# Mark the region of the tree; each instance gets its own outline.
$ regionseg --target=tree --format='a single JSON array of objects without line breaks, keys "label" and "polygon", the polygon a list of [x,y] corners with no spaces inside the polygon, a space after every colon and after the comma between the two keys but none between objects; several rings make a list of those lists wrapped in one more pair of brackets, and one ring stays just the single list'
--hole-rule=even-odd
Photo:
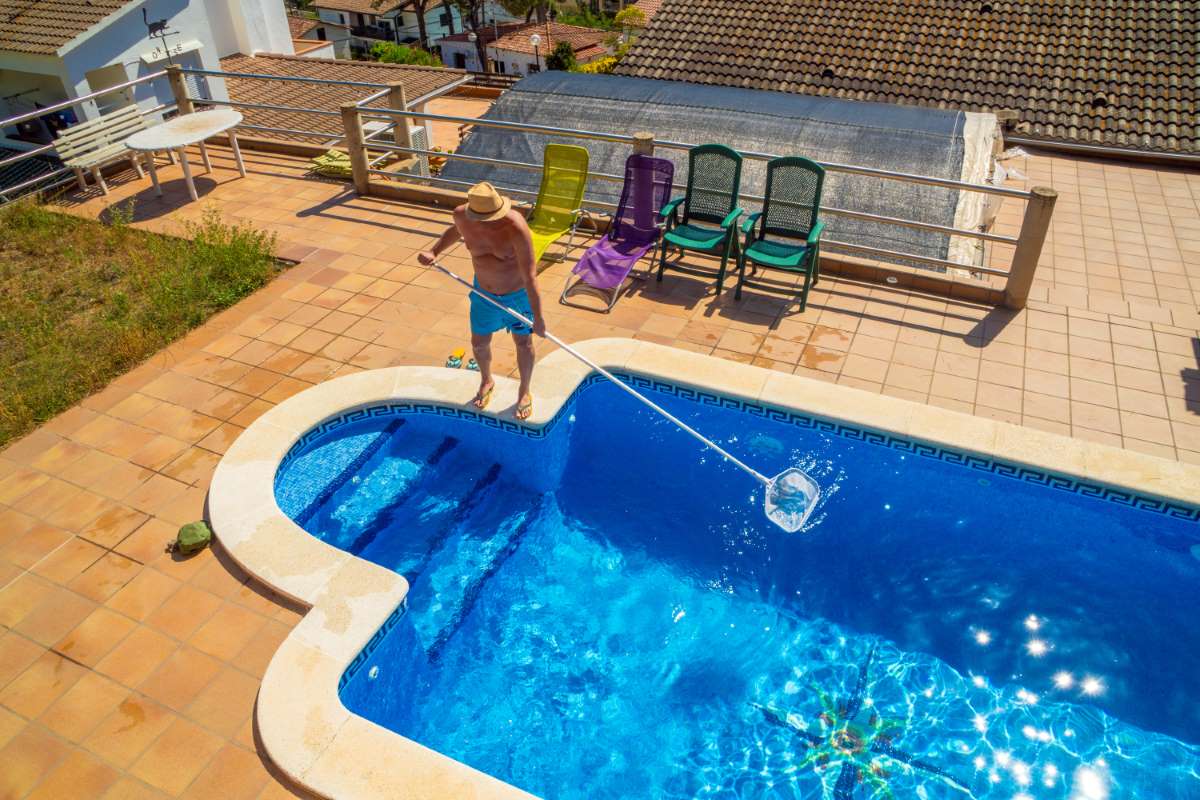
[{"label": "tree", "polygon": [[430,53],[419,48],[388,42],[377,42],[371,47],[370,54],[372,59],[382,63],[440,67],[442,65],[439,59]]},{"label": "tree", "polygon": [[552,53],[547,56],[545,60],[547,70],[553,70],[570,71],[576,69],[577,63],[574,50],[568,41],[560,41],[555,47]]},{"label": "tree", "polygon": [[488,0],[453,0],[455,6],[459,9],[464,27],[467,32],[475,34],[475,47],[479,63],[485,72],[488,59],[484,34],[487,28],[485,14]]},{"label": "tree", "polygon": [[427,28],[426,16],[431,0],[409,0],[417,19],[418,31],[418,39],[421,48],[426,51],[430,49],[429,44]]},{"label": "tree", "polygon": [[626,7],[617,13],[614,18],[615,25],[623,29],[636,28],[644,28],[646,25],[646,15],[640,8],[631,5]]},{"label": "tree", "polygon": [[539,23],[546,23],[552,0],[500,0],[500,4],[506,12],[515,17],[524,16],[526,22],[531,21],[535,15]]}]

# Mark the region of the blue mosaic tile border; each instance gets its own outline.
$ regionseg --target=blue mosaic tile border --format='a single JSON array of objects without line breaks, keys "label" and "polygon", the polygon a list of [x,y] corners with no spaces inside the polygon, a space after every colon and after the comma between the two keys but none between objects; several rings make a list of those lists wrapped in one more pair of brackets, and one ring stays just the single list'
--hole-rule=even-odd
[{"label": "blue mosaic tile border", "polygon": [[[1192,522],[1200,522],[1200,508],[1174,501],[1059,475],[1020,465],[943,448],[939,446],[777,408],[628,373],[616,372],[617,376],[636,388],[646,389],[692,401],[704,406],[730,409],[851,440],[895,450],[1029,483]],[[530,428],[513,421],[476,413],[468,409],[424,403],[395,403],[355,410],[327,420],[301,437],[282,460],[281,467],[326,435],[348,424],[366,419],[401,414],[427,414],[462,419],[531,439],[542,439],[548,436],[566,415],[561,412],[543,428]],[[580,392],[605,378],[592,374],[576,388],[562,408],[569,409]]]},{"label": "blue mosaic tile border", "polygon": [[396,626],[407,611],[407,602],[405,601],[398,606],[355,657],[353,661],[347,666],[339,679],[338,688],[339,693],[365,663],[373,652],[392,629]]}]

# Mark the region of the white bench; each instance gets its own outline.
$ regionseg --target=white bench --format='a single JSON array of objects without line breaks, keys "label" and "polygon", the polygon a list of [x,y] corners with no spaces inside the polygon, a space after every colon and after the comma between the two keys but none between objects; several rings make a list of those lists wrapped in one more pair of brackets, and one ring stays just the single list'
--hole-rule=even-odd
[{"label": "white bench", "polygon": [[[109,191],[101,173],[101,166],[128,159],[140,177],[145,177],[140,161],[143,154],[126,148],[125,140],[131,135],[148,127],[137,105],[129,105],[119,110],[73,126],[63,131],[55,141],[55,148],[65,165],[74,170],[80,189],[87,190],[85,171],[90,171],[96,183],[106,195]],[[146,154],[147,165],[156,188],[161,195],[152,154]]]}]

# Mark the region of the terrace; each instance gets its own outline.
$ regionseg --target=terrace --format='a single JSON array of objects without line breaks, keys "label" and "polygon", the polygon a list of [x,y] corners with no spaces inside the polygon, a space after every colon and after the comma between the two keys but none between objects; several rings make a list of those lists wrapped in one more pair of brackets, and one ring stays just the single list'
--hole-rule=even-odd
[{"label": "terrace", "polygon": [[[170,234],[208,209],[278,235],[280,257],[298,262],[271,284],[0,453],[0,732],[1,786],[9,796],[304,796],[271,763],[256,735],[253,712],[260,679],[277,646],[301,617],[304,608],[270,591],[237,567],[219,545],[185,561],[161,552],[179,524],[201,517],[215,464],[247,425],[287,398],[330,378],[397,365],[440,366],[451,351],[467,344],[463,291],[414,259],[451,219],[432,189],[408,187],[389,174],[358,174],[359,185],[310,177],[307,157],[246,149],[247,178],[239,177],[230,152],[210,144],[215,170],[196,179],[202,201],[189,204],[179,165],[161,165],[162,199],[130,173],[112,177],[112,195],[69,192],[54,202],[66,212],[93,217],[132,199],[137,227]],[[979,301],[1004,295],[1014,248],[990,241],[987,266],[997,273],[968,285],[849,256],[814,289],[803,315],[787,299],[751,291],[740,302],[680,273],[636,284],[607,316],[547,302],[547,326],[568,342],[608,336],[643,340],[1183,462],[1200,464],[1200,177],[1193,171],[1036,153],[1013,163],[1027,178],[1007,184],[1022,191],[1048,184],[1058,195],[1022,309]],[[1004,196],[995,237],[1021,238],[1026,197]],[[564,261],[547,267],[538,278],[549,300],[587,241]],[[513,375],[516,355],[507,341],[497,340],[497,370]],[[471,272],[461,247],[446,258],[457,272]],[[349,146],[353,149],[363,109],[350,109]],[[433,104],[424,113],[393,109],[390,119],[437,115]],[[434,120],[445,127],[471,122],[452,113]],[[555,348],[538,341],[539,358]]]}]

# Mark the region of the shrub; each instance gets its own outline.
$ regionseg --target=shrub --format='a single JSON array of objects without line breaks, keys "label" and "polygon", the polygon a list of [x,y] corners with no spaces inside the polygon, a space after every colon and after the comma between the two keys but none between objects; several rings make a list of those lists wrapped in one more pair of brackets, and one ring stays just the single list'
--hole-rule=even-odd
[{"label": "shrub", "polygon": [[577,66],[577,62],[574,51],[569,42],[562,41],[558,43],[551,54],[546,57],[546,66],[548,70],[553,70],[568,71],[572,70]]},{"label": "shrub", "polygon": [[443,66],[440,60],[432,54],[418,47],[414,47],[388,42],[377,42],[370,48],[370,55],[373,60],[383,63],[439,67]]}]

